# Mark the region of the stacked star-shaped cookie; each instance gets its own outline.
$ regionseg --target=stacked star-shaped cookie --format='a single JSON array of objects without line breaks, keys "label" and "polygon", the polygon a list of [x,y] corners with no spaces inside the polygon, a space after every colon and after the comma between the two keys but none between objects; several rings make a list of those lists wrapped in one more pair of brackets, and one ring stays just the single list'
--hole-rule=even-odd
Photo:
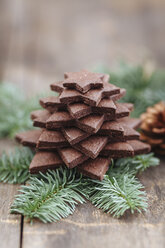
[{"label": "stacked star-shaped cookie", "polygon": [[36,148],[36,153],[30,165],[30,173],[37,173],[40,171],[44,172],[49,169],[55,169],[61,166],[66,166],[71,169],[75,167],[85,175],[95,179],[102,180],[111,162],[111,158],[118,159],[116,158],[128,157],[149,152],[150,146],[139,141],[139,133],[135,130],[140,124],[139,119],[128,118],[129,114],[133,109],[133,105],[129,103],[117,103],[118,100],[125,95],[126,91],[109,83],[109,75],[98,73],[92,73],[84,70],[80,72],[65,73],[63,81],[51,84],[51,90],[58,92],[58,96],[52,96],[40,99],[40,104],[44,109],[31,112],[31,118],[35,127],[39,127],[39,129],[28,131],[19,134],[15,137],[22,145]]}]

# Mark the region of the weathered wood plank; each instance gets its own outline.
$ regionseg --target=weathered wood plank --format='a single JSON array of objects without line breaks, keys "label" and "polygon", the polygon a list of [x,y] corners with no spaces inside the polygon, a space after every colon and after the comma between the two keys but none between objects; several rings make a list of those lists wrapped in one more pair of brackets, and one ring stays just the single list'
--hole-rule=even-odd
[{"label": "weathered wood plank", "polygon": [[49,224],[44,224],[37,221],[31,226],[28,222],[24,223],[23,242],[23,248],[40,248],[45,247],[50,248],[54,246],[63,248],[67,246],[69,248],[75,247],[80,248],[88,247],[92,248],[107,247],[114,247],[139,248],[146,247],[154,248],[156,247],[163,248],[165,244],[165,189],[164,177],[165,173],[165,161],[164,160],[159,167],[150,169],[143,174],[140,178],[146,188],[149,201],[149,210],[145,213],[132,215],[128,213],[121,219],[115,219],[95,208],[89,203],[79,206],[75,211],[74,215],[57,223]]},{"label": "weathered wood plank", "polygon": [[[16,193],[19,186],[17,185],[13,185],[0,183],[0,247],[3,248],[19,248],[20,246],[20,240],[21,220],[21,216],[15,215],[11,215],[10,212],[10,206]],[[3,150],[8,150],[12,149],[15,144],[11,141],[5,140],[0,140],[0,155]]]},{"label": "weathered wood plank", "polygon": [[0,187],[0,241],[0,247],[3,248],[19,248],[20,246],[20,241],[21,217],[17,215],[11,215],[9,214],[10,210],[10,206],[14,196],[16,193],[18,188],[19,187],[15,185],[3,184],[1,182]]}]

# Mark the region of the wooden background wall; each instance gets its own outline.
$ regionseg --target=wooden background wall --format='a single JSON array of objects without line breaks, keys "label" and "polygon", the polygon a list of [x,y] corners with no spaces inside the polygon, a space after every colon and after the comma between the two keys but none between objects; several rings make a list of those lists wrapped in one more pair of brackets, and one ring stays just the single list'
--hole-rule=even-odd
[{"label": "wooden background wall", "polygon": [[111,67],[116,64],[118,60],[122,58],[127,60],[132,63],[144,62],[147,59],[152,60],[158,67],[165,67],[165,0],[126,0],[122,1],[112,0],[16,0],[0,0],[0,80],[10,81],[16,83],[27,89],[30,94],[39,90],[38,87],[42,85],[43,87],[47,88],[49,83],[53,80],[61,78],[64,71],[69,71],[78,70],[82,68],[89,68],[99,63],[103,63]]}]

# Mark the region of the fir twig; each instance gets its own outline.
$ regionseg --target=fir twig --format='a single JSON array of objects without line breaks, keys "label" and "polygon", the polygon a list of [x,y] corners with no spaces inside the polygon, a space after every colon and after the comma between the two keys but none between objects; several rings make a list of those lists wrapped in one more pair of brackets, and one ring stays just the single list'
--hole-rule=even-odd
[{"label": "fir twig", "polygon": [[82,197],[86,195],[82,191],[81,175],[77,175],[76,170],[72,169],[72,170],[61,168],[55,171],[50,171],[45,174],[40,173],[40,178],[35,177],[31,177],[28,186],[22,186],[20,190],[21,194],[17,195],[15,200],[11,208],[11,213],[19,213],[23,215],[28,219],[32,220],[33,218],[37,218],[44,222],[51,222],[59,220],[66,217],[74,212],[75,206],[79,203],[84,203],[85,201],[84,197]]},{"label": "fir twig", "polygon": [[15,184],[18,183],[20,184],[25,182],[29,177],[29,173],[28,168],[29,170],[29,165],[33,157],[33,153],[32,152],[29,148],[23,148],[25,147],[21,148],[17,148],[16,147],[15,152],[10,152],[9,154],[3,153],[0,159],[0,182]]},{"label": "fir twig", "polygon": [[154,157],[154,155],[153,153],[149,153],[149,154],[135,156],[134,158],[126,158],[118,159],[115,164],[116,165],[115,169],[118,174],[119,172],[119,171],[123,173],[124,171],[127,172],[131,173],[131,174],[135,175],[140,172],[142,172],[147,169],[147,168],[152,167],[159,165],[160,161],[158,158]]},{"label": "fir twig", "polygon": [[97,66],[95,69],[96,72],[102,72],[110,74],[110,82],[115,84],[120,87],[125,88],[126,88],[127,92],[125,97],[121,99],[121,101],[134,103],[135,107],[135,109],[132,114],[132,116],[133,116],[139,117],[141,113],[145,112],[147,107],[155,104],[156,103],[165,99],[165,72],[161,70],[157,70],[151,71],[149,74],[148,72],[145,65],[140,65],[134,66],[121,62],[119,68],[118,66],[116,70],[110,70],[104,66]]},{"label": "fir twig", "polygon": [[144,155],[135,156],[134,158],[125,158],[117,160],[115,164],[112,160],[112,165],[107,173],[104,178],[102,182],[98,182],[97,180],[93,180],[87,179],[88,183],[89,183],[87,188],[88,196],[89,200],[97,207],[109,213],[113,214],[113,216],[119,217],[123,215],[128,208],[133,214],[135,210],[139,212],[142,210],[146,211],[147,205],[147,201],[146,194],[144,190],[142,191],[144,188],[138,179],[135,178],[135,175],[139,172],[143,171],[151,166],[155,166],[159,164],[159,159],[155,158],[151,152],[150,154]]},{"label": "fir twig", "polygon": [[141,212],[141,210],[146,210],[147,206],[147,203],[146,194],[142,189],[144,188],[142,184],[133,176],[131,176],[128,174],[121,174],[120,176],[116,177],[112,177],[109,175],[105,175],[103,182],[93,181],[93,183],[89,188],[90,194],[89,198],[94,205],[99,208],[108,213],[109,213],[118,218],[124,214],[126,210],[130,209],[132,214],[136,209],[136,211]]},{"label": "fir twig", "polygon": [[10,137],[14,137],[17,132],[33,128],[32,123],[30,119],[30,112],[36,109],[40,108],[38,101],[38,97],[30,99],[27,100],[23,92],[18,88],[12,84],[7,83],[3,83],[1,84],[0,85],[0,132],[0,137],[4,137],[8,136]]}]

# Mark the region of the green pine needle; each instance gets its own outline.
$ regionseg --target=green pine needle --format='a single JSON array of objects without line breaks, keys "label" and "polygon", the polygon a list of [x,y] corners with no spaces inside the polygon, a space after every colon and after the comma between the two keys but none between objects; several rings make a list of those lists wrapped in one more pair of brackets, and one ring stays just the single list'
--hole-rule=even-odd
[{"label": "green pine needle", "polygon": [[7,83],[4,83],[0,84],[0,115],[0,137],[4,137],[9,136],[10,138],[14,137],[17,132],[33,128],[32,123],[30,119],[30,112],[39,108],[40,108],[38,101],[38,97],[31,99],[26,100],[25,96],[21,90],[14,85],[12,84]]},{"label": "green pine needle", "polygon": [[121,175],[115,178],[116,177],[111,177],[110,175],[106,175],[103,180],[104,181],[99,182],[97,181],[93,181],[93,184],[89,188],[90,194],[89,198],[92,203],[97,207],[108,213],[112,214],[113,216],[118,218],[122,216],[126,211],[126,210],[130,209],[131,213],[134,213],[136,211],[141,212],[141,210],[146,210],[147,208],[147,204],[146,193],[141,190],[145,188],[143,186],[134,176],[130,176],[129,174],[121,174]]},{"label": "green pine needle", "polygon": [[154,105],[156,103],[165,99],[165,72],[162,70],[156,70],[150,73],[149,74],[145,66],[141,65],[134,66],[121,62],[119,68],[118,66],[116,70],[108,70],[110,69],[104,66],[97,66],[95,69],[96,72],[101,72],[110,74],[110,81],[111,83],[123,88],[126,88],[127,92],[125,97],[120,100],[123,102],[130,102],[134,104],[135,105],[135,109],[133,113],[130,115],[137,117],[142,113],[145,112],[147,107],[150,106]]},{"label": "green pine needle", "polygon": [[33,153],[32,152],[29,148],[23,148],[25,147],[21,148],[17,148],[16,147],[15,152],[10,152],[9,154],[3,153],[0,159],[0,182],[8,183],[12,184],[16,184],[16,183],[20,184],[25,182],[29,177],[29,173],[28,168],[29,170],[29,165],[33,157]]},{"label": "green pine needle", "polygon": [[133,158],[125,158],[117,160],[116,162],[112,161],[112,165],[101,183],[96,180],[87,179],[88,183],[89,183],[87,188],[88,196],[89,200],[97,207],[101,209],[106,212],[113,214],[113,216],[118,217],[122,216],[129,208],[132,214],[136,211],[141,212],[141,210],[146,211],[147,207],[147,201],[146,194],[144,190],[142,191],[144,188],[140,181],[135,177],[137,173],[143,171],[148,168],[153,166],[157,166],[160,162],[159,159],[155,158],[151,152],[150,154],[140,155]]},{"label": "green pine needle", "polygon": [[84,197],[82,197],[86,195],[82,191],[81,175],[77,175],[76,170],[72,169],[72,170],[61,168],[55,171],[50,171],[45,174],[40,173],[39,178],[35,177],[31,177],[28,186],[22,186],[20,190],[21,194],[17,195],[15,200],[11,208],[11,213],[18,213],[24,215],[28,219],[32,220],[32,219],[36,218],[40,219],[44,223],[56,221],[66,217],[74,212],[75,208],[78,203],[84,203],[85,201]]},{"label": "green pine needle", "polygon": [[134,158],[125,158],[119,159],[117,160],[115,165],[116,165],[115,169],[119,174],[119,171],[124,172],[124,171],[128,171],[129,173],[133,173],[133,175],[135,175],[139,172],[142,172],[148,168],[151,167],[159,165],[160,161],[158,158],[154,157],[154,155],[153,153],[149,153],[149,154],[135,156]]}]

